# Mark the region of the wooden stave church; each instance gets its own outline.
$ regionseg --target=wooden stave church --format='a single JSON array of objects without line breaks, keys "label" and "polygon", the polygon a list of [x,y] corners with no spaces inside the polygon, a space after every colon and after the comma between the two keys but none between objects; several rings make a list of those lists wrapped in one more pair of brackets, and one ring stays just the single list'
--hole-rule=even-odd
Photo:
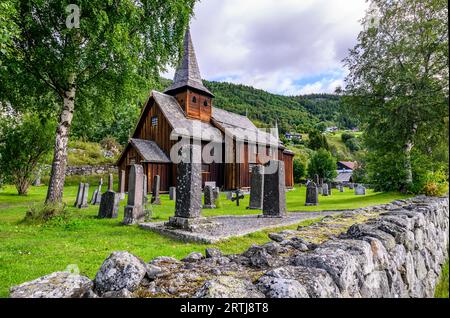
[{"label": "wooden stave church", "polygon": [[[225,140],[225,129],[240,128],[257,131],[259,135],[270,135],[259,130],[247,117],[220,109],[212,106],[214,95],[203,85],[190,33],[189,27],[184,37],[184,52],[182,61],[176,71],[172,85],[163,92],[152,91],[144,106],[133,134],[118,160],[116,164],[119,170],[119,183],[125,182],[125,192],[128,188],[128,174],[131,164],[142,164],[147,178],[147,189],[152,189],[154,175],[160,175],[160,192],[167,192],[171,186],[176,186],[177,165],[171,162],[169,155],[172,146],[178,142],[170,138],[172,131],[178,128],[185,128],[191,138],[199,138],[191,127],[195,124],[202,129],[202,148],[216,137]],[[247,154],[254,149],[251,137],[244,142],[244,161],[236,164],[236,157],[233,163],[214,163],[202,165],[202,187],[206,181],[215,181],[217,186],[225,190],[245,189],[250,187],[251,165],[260,164],[259,155],[255,155],[256,162],[249,162]],[[277,137],[268,136],[269,144],[277,148],[277,159],[283,161],[285,165],[285,186],[291,189],[294,185],[293,168],[293,159],[294,153],[284,147]],[[222,143],[222,153],[229,151],[235,151],[237,139],[242,136],[233,136],[232,149],[225,149],[225,143]],[[125,179],[121,179],[121,171],[125,171]],[[268,146],[266,155],[272,156]]]}]

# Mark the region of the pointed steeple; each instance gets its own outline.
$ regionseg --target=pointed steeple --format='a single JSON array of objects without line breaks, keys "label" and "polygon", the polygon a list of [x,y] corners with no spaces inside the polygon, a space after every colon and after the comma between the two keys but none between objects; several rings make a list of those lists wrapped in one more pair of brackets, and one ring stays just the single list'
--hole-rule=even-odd
[{"label": "pointed steeple", "polygon": [[185,34],[183,47],[184,47],[183,57],[180,64],[177,69],[175,73],[174,79],[172,85],[166,89],[164,93],[169,93],[173,92],[178,91],[183,88],[191,88],[197,90],[206,94],[212,97],[215,96],[203,85],[197,60],[190,33],[190,28],[188,27]]}]

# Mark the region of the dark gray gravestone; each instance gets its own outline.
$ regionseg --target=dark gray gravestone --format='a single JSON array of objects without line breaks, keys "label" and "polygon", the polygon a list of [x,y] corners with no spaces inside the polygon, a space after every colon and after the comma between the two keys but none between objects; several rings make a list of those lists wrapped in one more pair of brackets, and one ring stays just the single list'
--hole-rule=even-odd
[{"label": "dark gray gravestone", "polygon": [[119,179],[119,194],[120,200],[123,200],[125,197],[125,182],[126,174],[125,170],[120,170]]},{"label": "dark gray gravestone", "polygon": [[160,196],[159,194],[160,190],[160,177],[159,175],[155,175],[153,179],[152,194],[151,203],[157,205],[161,205]]},{"label": "dark gray gravestone", "polygon": [[327,182],[326,184],[325,182],[322,186],[322,195],[324,196],[328,196],[329,194],[329,190]]},{"label": "dark gray gravestone", "polygon": [[220,195],[220,191],[218,187],[215,187],[213,190],[214,203],[215,202],[217,201],[215,200],[218,200]]},{"label": "dark gray gravestone", "polygon": [[168,223],[165,225],[181,228],[190,228],[189,221],[200,217],[201,213],[202,200],[201,189],[202,182],[201,177],[201,163],[193,160],[195,152],[199,152],[202,150],[196,145],[190,145],[182,149],[182,160],[177,166],[177,182],[176,193],[175,216],[170,218]]},{"label": "dark gray gravestone", "polygon": [[94,205],[100,204],[101,200],[101,192],[103,181],[103,180],[101,177],[100,180],[98,188],[94,190],[94,192],[91,199],[91,204]]},{"label": "dark gray gravestone", "polygon": [[317,185],[313,182],[310,182],[307,187],[306,192],[306,199],[305,206],[315,206],[319,204],[318,199],[318,189]]},{"label": "dark gray gravestone", "polygon": [[349,183],[348,185],[349,189],[354,189],[354,183]]},{"label": "dark gray gravestone", "polygon": [[204,188],[204,203],[203,208],[206,209],[212,209],[216,208],[215,202],[213,189],[212,186],[208,185],[207,184]]},{"label": "dark gray gravestone", "polygon": [[252,167],[251,178],[250,200],[249,205],[246,209],[262,209],[263,202],[264,184],[264,167],[261,165],[256,165]]},{"label": "dark gray gravestone", "polygon": [[355,188],[355,195],[366,195],[366,189],[365,187],[361,185],[357,185]]},{"label": "dark gray gravestone", "polygon": [[263,212],[263,216],[268,217],[282,217],[286,215],[286,198],[285,179],[285,175],[284,162],[277,160],[270,160],[266,166],[264,170],[265,171],[264,178]]},{"label": "dark gray gravestone", "polygon": [[82,198],[84,186],[84,183],[81,183],[80,181],[79,186],[77,193],[76,200],[74,204],[74,207],[78,207],[81,206],[82,202]]},{"label": "dark gray gravestone", "polygon": [[344,188],[342,184],[339,184],[338,186],[339,192],[342,192],[340,193],[344,192]]},{"label": "dark gray gravestone", "polygon": [[175,200],[176,198],[176,187],[169,187],[169,199],[171,200]]},{"label": "dark gray gravestone", "polygon": [[113,181],[112,174],[110,174],[108,180],[108,190],[102,194],[101,199],[98,215],[99,218],[118,218],[118,213],[120,198],[119,194],[113,191]]},{"label": "dark gray gravestone", "polygon": [[89,184],[87,183],[85,183],[83,188],[81,200],[81,205],[77,206],[80,208],[87,208],[88,206],[88,200]]},{"label": "dark gray gravestone", "polygon": [[319,178],[318,174],[315,174],[314,177],[313,181],[316,185],[317,187],[319,184]]},{"label": "dark gray gravestone", "polygon": [[127,206],[125,207],[123,224],[133,224],[141,222],[144,220],[144,213],[142,204],[144,199],[143,188],[143,182],[144,176],[143,169],[142,165],[135,164],[130,167],[128,186],[128,197]]}]

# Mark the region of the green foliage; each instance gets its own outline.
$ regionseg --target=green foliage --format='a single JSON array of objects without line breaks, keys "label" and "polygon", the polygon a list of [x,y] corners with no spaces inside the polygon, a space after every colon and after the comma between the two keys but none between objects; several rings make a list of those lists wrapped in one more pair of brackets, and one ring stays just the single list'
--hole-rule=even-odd
[{"label": "green foliage", "polygon": [[293,168],[294,182],[296,183],[300,183],[300,182],[306,175],[306,162],[298,158],[295,158],[293,162]]},{"label": "green foliage", "polygon": [[426,195],[431,196],[440,196],[444,195],[448,193],[449,187],[449,181],[448,168],[446,171],[443,167],[435,172],[429,172],[426,177],[426,182],[422,192]]},{"label": "green foliage", "polygon": [[53,122],[45,118],[41,118],[35,114],[25,114],[20,117],[0,119],[0,170],[2,173],[2,179],[6,182],[14,184],[17,190],[20,195],[26,195],[29,187],[35,177],[40,164],[49,153],[52,147],[51,143],[54,132],[55,126]]},{"label": "green foliage", "polygon": [[67,211],[65,205],[58,203],[54,203],[50,204],[36,204],[32,205],[26,213],[25,218],[24,216],[23,222],[28,224],[33,223],[43,223],[48,221],[56,217],[66,217]]},{"label": "green foliage", "polygon": [[314,130],[309,133],[309,138],[308,147],[311,149],[315,150],[324,149],[329,150],[329,147],[326,136],[322,133],[316,130]]},{"label": "green foliage", "polygon": [[[423,167],[432,170],[434,165],[442,163],[448,156],[448,146],[443,146],[448,140],[448,73],[448,6],[446,1],[440,0],[423,1],[407,0],[391,1],[373,0],[373,8],[362,21],[365,27],[358,37],[358,44],[351,51],[345,62],[350,71],[346,81],[344,103],[363,125],[364,131],[364,145],[369,154],[367,167],[371,183],[377,184],[381,190],[421,191],[426,173]],[[372,23],[375,15],[377,24]]]},{"label": "green foliage", "polygon": [[[120,152],[116,151],[112,157],[105,157],[104,153],[107,149],[102,147],[100,144],[93,142],[88,142],[81,140],[75,140],[70,142],[69,143],[68,162],[70,166],[88,165],[92,165],[113,164],[117,159]],[[109,145],[105,144],[106,148]]]},{"label": "green foliage", "polygon": [[332,181],[337,175],[336,169],[337,167],[336,160],[329,151],[323,149],[319,149],[312,157],[309,163],[308,168],[308,175],[312,180],[316,174],[325,181],[328,182]]},{"label": "green foliage", "polygon": [[435,291],[435,298],[449,298],[449,261],[448,258],[442,269],[442,274],[441,272],[440,280],[437,285]]}]

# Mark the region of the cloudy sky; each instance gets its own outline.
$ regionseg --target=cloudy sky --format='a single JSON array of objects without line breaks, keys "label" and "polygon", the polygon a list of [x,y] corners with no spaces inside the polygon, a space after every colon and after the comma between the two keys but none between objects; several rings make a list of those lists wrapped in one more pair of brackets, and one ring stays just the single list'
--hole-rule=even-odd
[{"label": "cloudy sky", "polygon": [[[346,73],[341,61],[347,55],[348,49],[355,45],[357,36],[361,29],[359,21],[363,16],[368,5],[365,0],[202,0],[195,7],[195,17],[191,22],[191,31],[200,69],[204,79],[245,84],[279,94],[292,95],[325,92],[331,92],[342,83]],[[171,78],[174,74],[172,69],[163,76]]]}]

